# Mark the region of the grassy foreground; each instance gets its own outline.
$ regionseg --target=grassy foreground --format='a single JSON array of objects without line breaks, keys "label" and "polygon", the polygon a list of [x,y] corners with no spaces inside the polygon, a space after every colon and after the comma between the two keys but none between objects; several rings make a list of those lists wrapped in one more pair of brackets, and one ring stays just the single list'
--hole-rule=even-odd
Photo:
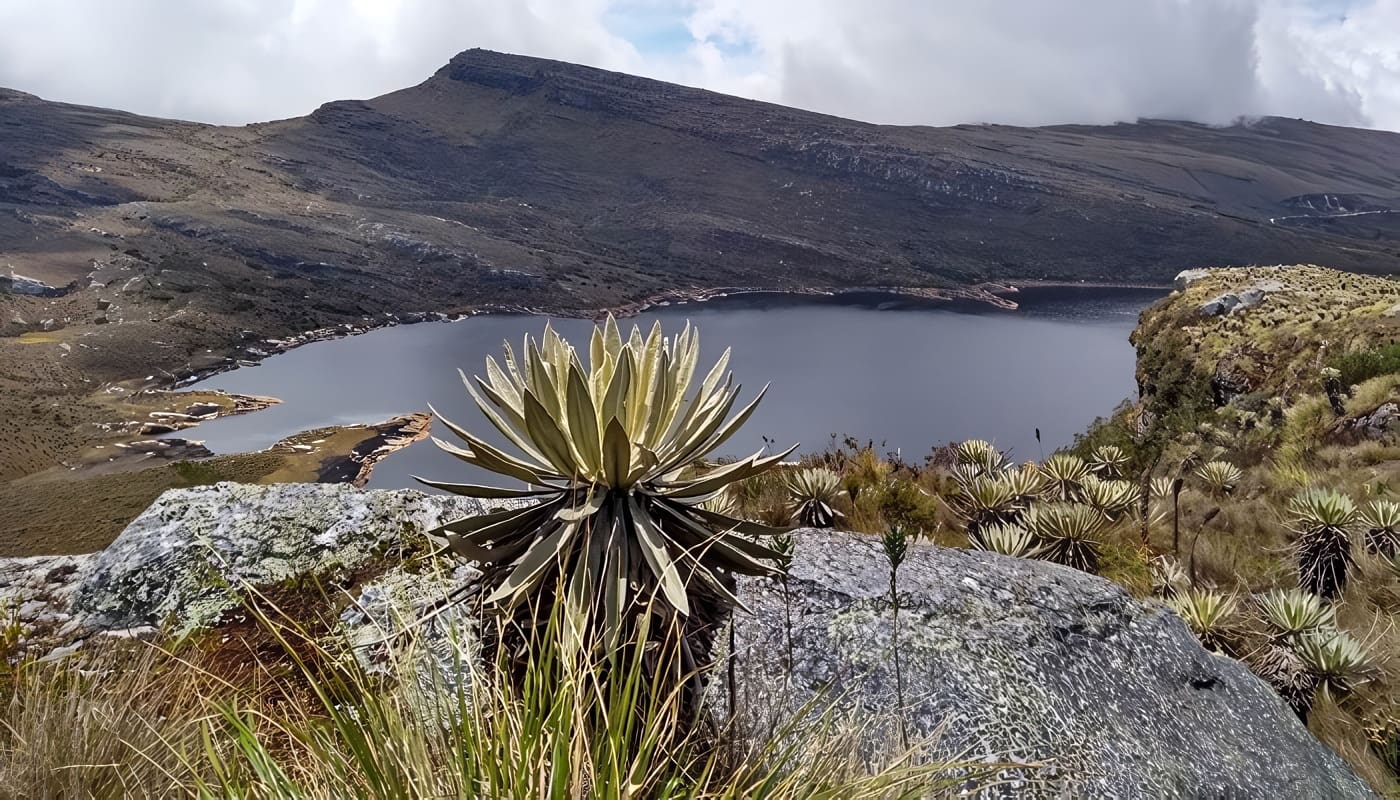
[{"label": "grassy foreground", "polygon": [[[17,798],[140,797],[260,798],[636,798],[909,798],[951,795],[969,784],[994,785],[994,765],[954,762],[932,757],[934,741],[872,743],[871,732],[887,719],[841,715],[814,703],[792,708],[782,696],[738,719],[693,729],[678,718],[681,703],[652,691],[661,685],[637,658],[624,663],[596,663],[561,645],[555,628],[517,681],[502,664],[480,665],[470,626],[449,625],[436,637],[396,648],[391,659],[366,670],[347,649],[309,631],[265,601],[249,607],[259,635],[229,642],[227,636],[164,647],[122,641],[83,657],[81,663],[27,664],[5,676],[0,743],[0,796]],[[450,682],[428,663],[458,667],[470,680]]]}]

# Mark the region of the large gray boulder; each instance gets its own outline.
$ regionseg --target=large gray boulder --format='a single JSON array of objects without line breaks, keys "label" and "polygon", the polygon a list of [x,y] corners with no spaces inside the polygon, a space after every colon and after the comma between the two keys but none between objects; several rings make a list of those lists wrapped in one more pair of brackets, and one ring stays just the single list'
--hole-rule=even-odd
[{"label": "large gray boulder", "polygon": [[284,484],[271,487],[223,482],[214,486],[167,491],[84,569],[72,597],[69,614],[90,627],[112,629],[153,625],[168,626],[180,633],[214,624],[224,612],[239,605],[243,586],[268,586],[307,576],[322,577],[354,570],[446,520],[483,511],[483,504],[470,498],[431,496],[416,492],[361,491],[348,484]]},{"label": "large gray boulder", "polygon": [[[1368,787],[1303,727],[1280,699],[1240,663],[1203,650],[1175,614],[1160,605],[1136,601],[1108,581],[1055,565],[931,546],[915,546],[899,573],[905,717],[911,737],[937,736],[936,748],[947,754],[1029,766],[1009,771],[1007,778],[1033,777],[1044,784],[1012,784],[1015,795],[1110,797],[1371,797]],[[403,547],[420,546],[419,534],[445,519],[481,509],[473,501],[408,492],[361,491],[344,485],[219,486],[167,492],[102,554],[64,561],[0,560],[0,600],[63,620],[70,636],[96,637],[103,630],[162,624],[177,630],[214,624],[247,584],[276,583],[308,575],[366,574],[343,618],[347,636],[371,665],[396,620],[411,616],[414,605],[476,579],[470,567],[424,574],[393,566]],[[751,612],[736,616],[734,660],[742,709],[771,709],[775,701],[803,709],[834,703],[865,719],[889,718],[897,709],[887,564],[877,542],[861,535],[804,530],[799,533],[787,592],[774,580],[742,579],[739,595]],[[452,659],[440,659],[434,669],[451,669]]]},{"label": "large gray boulder", "polygon": [[[911,737],[937,734],[944,753],[1004,762],[1053,764],[1054,769],[1025,770],[1022,775],[1053,779],[1046,794],[1077,797],[1348,798],[1374,795],[1335,754],[1311,735],[1274,692],[1238,661],[1203,650],[1178,616],[1162,605],[1139,603],[1110,581],[1046,562],[931,546],[916,546],[899,569],[901,657],[905,684],[905,714]],[[797,708],[815,697],[835,698],[871,718],[898,707],[893,662],[893,621],[886,559],[877,540],[857,534],[800,530],[786,599],[774,581],[745,579],[741,596],[751,610],[736,626],[738,670],[752,691],[777,691],[787,682]],[[793,667],[786,669],[786,618],[791,613]]]}]

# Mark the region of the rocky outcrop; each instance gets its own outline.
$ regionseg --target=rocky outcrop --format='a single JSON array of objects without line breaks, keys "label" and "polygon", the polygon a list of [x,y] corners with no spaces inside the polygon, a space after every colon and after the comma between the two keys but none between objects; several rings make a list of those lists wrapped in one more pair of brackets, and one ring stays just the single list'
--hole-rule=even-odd
[{"label": "rocky outcrop", "polygon": [[157,624],[184,631],[215,624],[223,612],[238,605],[241,585],[264,586],[300,577],[328,575],[357,568],[391,548],[449,518],[482,511],[482,505],[472,499],[435,497],[413,492],[362,492],[343,484],[288,484],[266,487],[223,482],[211,487],[168,491],[140,516],[81,573],[69,612],[85,626],[96,629],[123,628]]},{"label": "rocky outcrop", "polygon": [[[1055,565],[930,546],[914,546],[900,572],[900,639],[908,726],[912,736],[936,735],[938,750],[1022,766],[1006,773],[1017,785],[1017,796],[1170,797],[1369,797],[1371,792],[1338,758],[1312,737],[1274,693],[1237,662],[1203,651],[1172,611],[1134,600],[1111,582]],[[102,630],[163,624],[176,631],[211,625],[238,602],[240,586],[276,583],[307,576],[337,576],[342,585],[361,576],[341,621],[361,660],[372,666],[384,636],[423,603],[474,580],[477,573],[465,564],[424,578],[400,566],[404,549],[421,549],[420,533],[444,519],[481,509],[474,501],[408,492],[359,491],[342,485],[219,486],[168,492],[101,554],[55,562],[35,559],[0,561],[0,603],[29,604],[25,613],[60,615],[71,636],[95,636]],[[742,579],[739,595],[751,612],[736,617],[735,669],[742,697],[765,697],[766,703],[738,703],[741,709],[772,707],[775,696],[797,707],[833,702],[871,720],[896,709],[887,565],[876,541],[860,535],[802,530],[786,592],[773,580]],[[438,672],[452,672],[452,660],[429,661]]]},{"label": "rocky outcrop", "polygon": [[1400,415],[1400,405],[1395,402],[1386,402],[1369,412],[1341,421],[1340,427],[1343,433],[1351,434],[1353,438],[1380,440],[1392,432]]},{"label": "rocky outcrop", "polygon": [[[1284,289],[1283,284],[1278,281],[1261,281],[1239,291],[1223,293],[1201,304],[1199,308],[1201,314],[1205,316],[1215,316],[1238,313],[1261,305],[1270,294]],[[1181,275],[1178,275],[1177,282],[1181,285]],[[1188,280],[1183,286],[1189,286],[1192,281]],[[1193,270],[1192,272],[1210,272],[1203,270]],[[1197,279],[1206,276],[1197,276]]]},{"label": "rocky outcrop", "polygon": [[60,297],[73,290],[74,286],[55,287],[37,279],[17,274],[11,270],[9,275],[0,275],[0,293],[9,293],[42,297]]}]

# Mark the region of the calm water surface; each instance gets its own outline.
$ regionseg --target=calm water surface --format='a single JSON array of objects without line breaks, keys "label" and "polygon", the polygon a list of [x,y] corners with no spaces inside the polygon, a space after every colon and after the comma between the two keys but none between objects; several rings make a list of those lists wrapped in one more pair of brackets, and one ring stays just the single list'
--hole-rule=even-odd
[{"label": "calm water surface", "polygon": [[[745,428],[723,449],[730,455],[746,454],[761,447],[765,436],[783,446],[800,442],[804,449],[822,449],[834,432],[873,440],[910,458],[921,458],[935,445],[973,437],[992,439],[1021,459],[1038,457],[1035,429],[1041,429],[1045,452],[1071,442],[1088,424],[1134,394],[1134,353],[1127,340],[1140,311],[1163,293],[1155,290],[1037,289],[1021,293],[1022,310],[1014,313],[902,307],[873,298],[867,303],[809,301],[778,297],[740,298],[656,310],[635,320],[647,326],[658,319],[669,334],[689,320],[702,331],[702,376],[726,346],[734,349],[730,366],[744,389],[740,404],[770,381],[768,396]],[[265,360],[260,366],[217,375],[194,386],[280,397],[284,402],[265,411],[208,422],[189,432],[216,452],[260,450],[297,431],[329,425],[378,421],[431,405],[478,434],[495,434],[462,388],[456,369],[481,374],[487,354],[499,356],[503,339],[518,347],[523,334],[541,332],[545,318],[504,315],[388,328],[353,337],[309,345]],[[379,488],[415,487],[411,474],[462,480],[464,465],[423,441],[393,455],[376,467],[369,485]],[[553,319],[554,327],[585,351],[591,322]]]}]

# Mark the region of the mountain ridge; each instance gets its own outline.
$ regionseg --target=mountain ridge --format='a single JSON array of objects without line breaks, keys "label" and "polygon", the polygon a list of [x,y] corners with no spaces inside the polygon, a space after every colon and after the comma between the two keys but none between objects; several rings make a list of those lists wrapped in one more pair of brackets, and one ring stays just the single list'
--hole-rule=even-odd
[{"label": "mountain ridge", "polygon": [[[83,393],[104,385],[166,386],[210,369],[257,357],[258,341],[325,329],[382,324],[410,312],[511,308],[573,314],[632,308],[656,298],[702,297],[722,287],[796,292],[885,287],[927,296],[977,293],[984,282],[1048,281],[1164,284],[1184,267],[1306,262],[1386,274],[1400,265],[1400,135],[1273,119],[1223,129],[1177,122],[1039,128],[879,126],[554,61],[466,50],[420,84],[374,98],[330,102],[304,117],[231,127],[153,118],[0,91],[0,362],[0,441],[19,444],[0,461],[0,479],[50,467],[92,437],[74,431],[111,413]],[[34,419],[50,397],[64,398],[63,415],[36,432]]]}]

